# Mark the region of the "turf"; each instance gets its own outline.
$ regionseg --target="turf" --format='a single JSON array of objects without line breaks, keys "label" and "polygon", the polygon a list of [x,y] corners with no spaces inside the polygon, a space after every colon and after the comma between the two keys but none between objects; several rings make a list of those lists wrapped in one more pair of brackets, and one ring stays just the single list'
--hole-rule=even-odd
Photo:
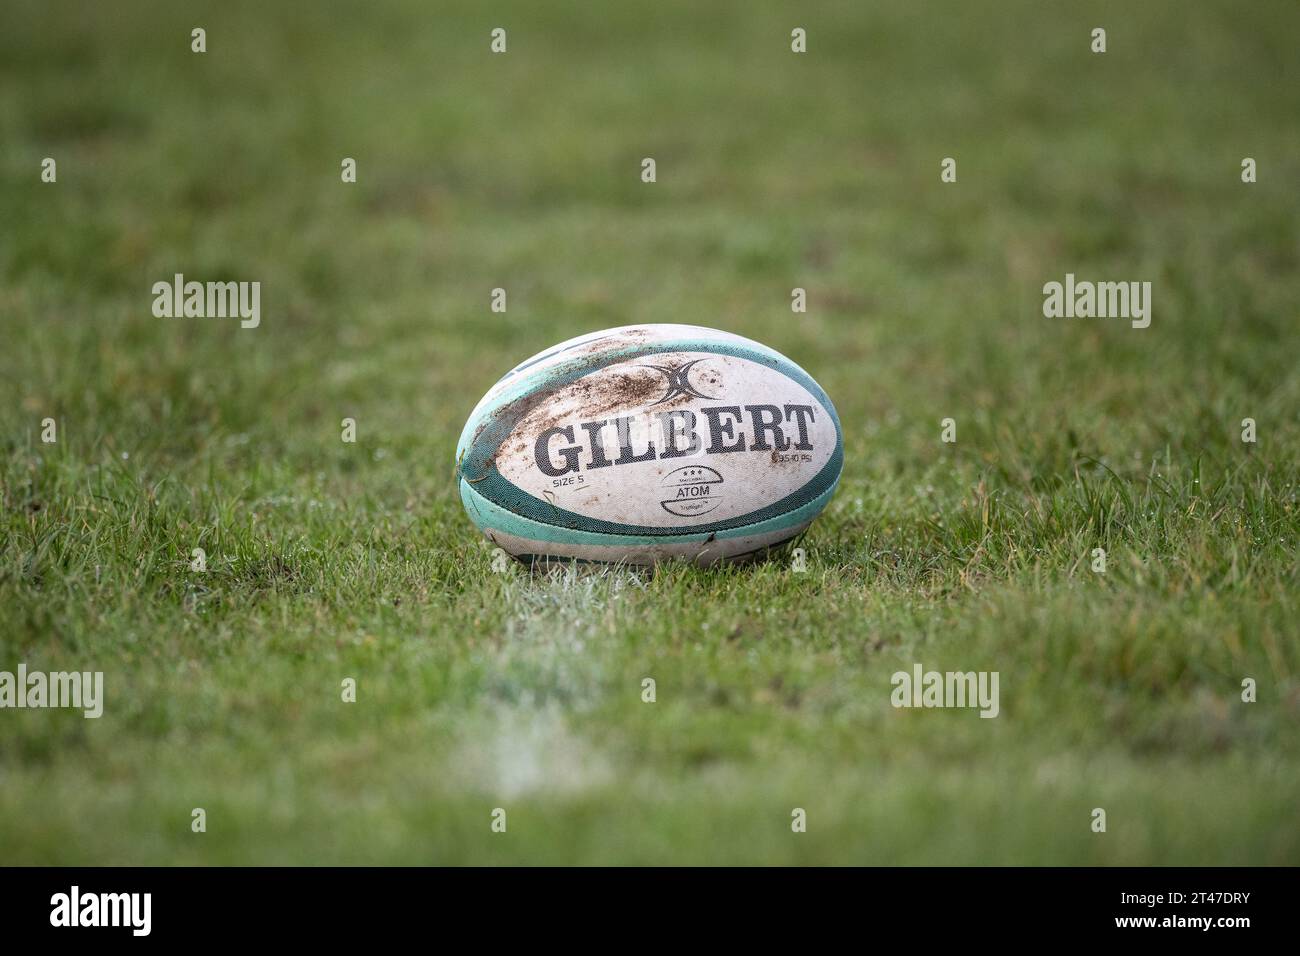
[{"label": "turf", "polygon": [[[1300,224],[1300,10],[1293,3],[827,3],[797,12],[767,4],[75,3],[9,0],[0,37],[0,396],[0,669],[103,670],[104,717],[49,710],[0,710],[0,860],[9,863],[691,863],[1294,864],[1300,862],[1300,600],[1297,595]],[[481,393],[515,362],[563,338],[606,326],[663,320],[716,326],[769,343],[808,369],[833,397],[845,426],[846,468],[838,495],[804,540],[806,573],[784,558],[748,568],[501,574],[460,507],[451,460],[458,430]],[[1065,276],[1153,282],[1153,324],[1043,318],[1042,285]],[[262,324],[153,317],[150,286],[174,275],[262,282]],[[892,708],[890,675],[913,667],[1000,673],[1001,714]],[[489,53],[489,30],[508,28],[508,53]],[[789,52],[792,27],[808,29],[808,54]],[[1089,52],[1092,27],[1108,29],[1108,53]],[[207,28],[208,53],[190,52],[192,27]],[[790,311],[791,288],[808,289],[808,313]],[[340,182],[342,157],[358,160],[358,183]],[[942,158],[957,159],[958,182],[940,183]],[[1259,162],[1258,183],[1240,182],[1245,156]],[[39,181],[45,156],[57,158],[57,183]],[[488,309],[496,286],[508,289],[507,313]],[[657,183],[639,181],[645,156],[657,159]],[[57,419],[58,443],[40,441],[44,417]],[[358,422],[354,445],[339,440],[344,417]],[[793,808],[807,810],[807,833],[791,832]]]}]

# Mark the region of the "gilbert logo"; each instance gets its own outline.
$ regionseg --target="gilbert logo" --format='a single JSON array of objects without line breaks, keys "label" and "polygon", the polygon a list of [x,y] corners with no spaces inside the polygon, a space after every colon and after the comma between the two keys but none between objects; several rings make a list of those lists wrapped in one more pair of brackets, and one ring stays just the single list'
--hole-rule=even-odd
[{"label": "gilbert logo", "polygon": [[713,400],[714,396],[705,395],[698,391],[689,381],[689,375],[690,369],[703,359],[695,359],[675,368],[666,366],[650,365],[640,366],[654,369],[664,374],[668,381],[668,389],[664,396],[652,405],[662,404],[682,396]]},{"label": "gilbert logo", "polygon": [[81,893],[78,886],[73,885],[69,894],[59,893],[51,897],[50,925],[56,927],[131,927],[134,936],[149,936],[151,929],[151,893]]},{"label": "gilbert logo", "polygon": [[239,317],[241,328],[256,328],[260,323],[260,281],[216,282],[185,281],[183,274],[177,273],[172,283],[160,281],[153,284],[152,291],[154,296],[153,315],[159,318],[222,318]]},{"label": "gilbert logo", "polygon": [[[634,437],[634,424],[641,416],[626,416],[578,423],[582,438],[572,425],[550,427],[541,432],[534,443],[534,460],[541,473],[555,478],[575,471],[633,464],[652,460],[759,451],[770,453],[772,464],[811,459],[783,453],[814,451],[810,426],[817,420],[814,406],[802,404],[770,405],[699,406],[700,416],[687,408],[646,414],[662,427],[662,442],[658,446],[650,435]],[[634,448],[634,442],[646,444],[643,449]],[[746,415],[751,429],[746,430]]]},{"label": "gilbert logo", "polygon": [[900,671],[893,674],[891,680],[894,688],[890,703],[896,708],[980,708],[980,718],[995,718],[999,712],[999,672],[949,672],[925,671],[918,662],[911,673]]}]

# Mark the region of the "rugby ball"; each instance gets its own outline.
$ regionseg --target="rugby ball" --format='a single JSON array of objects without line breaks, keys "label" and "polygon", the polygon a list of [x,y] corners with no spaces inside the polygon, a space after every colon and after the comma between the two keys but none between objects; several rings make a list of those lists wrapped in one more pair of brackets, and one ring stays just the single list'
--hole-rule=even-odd
[{"label": "rugby ball", "polygon": [[612,328],[567,340],[517,365],[491,388],[469,416],[456,450],[460,494],[469,517],[495,545],[526,562],[560,559],[647,565],[675,557],[702,564],[758,557],[798,536],[831,499],[843,466],[842,428],[830,399],[812,377],[785,356],[752,340],[705,327],[664,324]]}]

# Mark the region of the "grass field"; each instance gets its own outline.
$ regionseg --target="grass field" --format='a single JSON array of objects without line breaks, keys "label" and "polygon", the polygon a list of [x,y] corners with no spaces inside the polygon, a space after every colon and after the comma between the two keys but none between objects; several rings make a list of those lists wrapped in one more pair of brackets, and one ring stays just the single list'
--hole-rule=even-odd
[{"label": "grass field", "polygon": [[[0,33],[0,670],[103,670],[107,701],[98,721],[67,710],[0,710],[0,862],[11,863],[569,863],[1300,864],[1300,534],[1297,304],[1300,299],[1300,10],[1294,3],[820,3],[799,12],[757,3],[79,3],[8,0]],[[845,426],[846,467],[838,495],[804,540],[809,565],[572,574],[493,573],[491,551],[464,515],[452,477],[455,437],[475,401],[513,363],[563,338],[606,326],[665,321],[717,326],[771,344],[810,371],[833,397]],[[1065,276],[1153,282],[1152,324],[1043,317],[1042,285]],[[913,667],[1000,672],[1001,714],[892,708],[890,674]],[[262,321],[154,318],[150,288],[174,275],[262,282]],[[489,31],[508,29],[508,53],[489,53]],[[808,29],[808,54],[789,52],[794,26]],[[792,288],[808,289],[808,314],[791,314]],[[1108,52],[1089,52],[1094,26],[1108,29]],[[656,158],[658,182],[640,182],[641,158]],[[508,289],[508,313],[488,310],[496,286]],[[940,183],[942,158],[957,159],[957,183]],[[358,182],[340,182],[342,158],[357,159]],[[207,53],[190,52],[193,27],[207,29]],[[1241,182],[1242,158],[1258,161],[1258,183]],[[57,183],[40,181],[43,158],[57,159]],[[807,833],[791,833],[794,807],[807,810]],[[489,829],[495,807],[508,811],[506,834]],[[357,420],[356,444],[339,440],[345,417]]]}]

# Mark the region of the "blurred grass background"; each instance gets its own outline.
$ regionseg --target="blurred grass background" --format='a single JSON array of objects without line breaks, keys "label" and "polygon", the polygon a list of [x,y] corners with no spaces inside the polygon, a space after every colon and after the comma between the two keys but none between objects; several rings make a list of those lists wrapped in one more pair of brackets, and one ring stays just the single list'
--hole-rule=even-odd
[{"label": "blurred grass background", "polygon": [[[1300,861],[1296,574],[1300,125],[1299,9],[1286,2],[743,4],[79,3],[9,0],[0,32],[0,491],[0,668],[105,670],[106,716],[28,710],[0,712],[0,860],[10,863],[1292,863]],[[642,321],[723,327],[774,346],[808,369],[834,398],[846,428],[842,490],[805,541],[811,566],[556,578],[496,575],[454,492],[455,435],[480,394],[517,360],[579,332]],[[1000,671],[1003,715],[892,709],[889,675],[918,661],[933,669]],[[1082,279],[1152,281],[1153,325],[1043,318],[1041,285],[1070,271]],[[152,317],[152,283],[186,278],[262,282],[262,324]],[[510,813],[506,837],[488,831],[495,806]],[[508,54],[488,51],[493,27],[508,29]],[[809,313],[790,314],[793,287],[808,289]],[[190,808],[208,810],[208,833],[190,833]],[[358,703],[338,702],[344,676],[358,679]],[[1092,548],[1109,551],[1107,575],[1089,572]],[[45,416],[59,421],[58,445],[39,442]],[[1259,681],[1259,703],[1240,703],[1242,678]],[[808,833],[790,833],[791,808],[808,810]],[[808,30],[808,54],[788,50],[793,27]],[[1239,181],[1244,156],[1259,161],[1258,184]],[[342,157],[358,160],[358,183],[340,183]],[[487,308],[495,286],[509,290],[506,315]],[[1088,51],[1094,26],[1107,28],[1108,53]],[[1259,444],[1240,442],[1242,418],[1257,419]],[[658,680],[658,703],[640,702],[642,677]],[[957,159],[958,183],[940,183],[939,162]],[[206,575],[187,570],[194,547],[210,556]],[[958,443],[939,442],[939,419],[952,416]],[[343,417],[357,419],[358,443],[339,441]],[[640,183],[644,156],[657,159],[658,183]],[[206,28],[208,53],[189,51],[193,27]],[[58,183],[39,181],[45,156],[58,160]],[[1096,806],[1110,815],[1105,836],[1088,829]]]}]

